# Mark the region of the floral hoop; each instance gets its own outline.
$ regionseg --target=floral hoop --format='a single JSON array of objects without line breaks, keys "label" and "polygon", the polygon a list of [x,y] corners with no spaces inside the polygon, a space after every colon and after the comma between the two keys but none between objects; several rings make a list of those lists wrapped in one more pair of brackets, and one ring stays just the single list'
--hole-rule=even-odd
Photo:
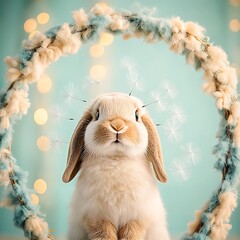
[{"label": "floral hoop", "polygon": [[8,57],[4,60],[8,66],[7,74],[8,86],[5,92],[0,95],[0,177],[2,185],[11,186],[8,204],[14,208],[14,221],[16,226],[22,228],[26,237],[30,239],[54,239],[49,233],[47,224],[38,210],[31,204],[29,191],[26,186],[26,176],[17,165],[11,153],[12,131],[14,123],[26,113],[30,105],[28,98],[28,84],[35,82],[39,79],[45,68],[51,63],[58,60],[62,56],[76,53],[83,43],[96,38],[102,30],[117,34],[122,34],[125,40],[131,37],[142,37],[148,42],[155,42],[163,40],[169,45],[171,50],[186,57],[187,63],[192,64],[196,70],[203,69],[205,82],[202,89],[213,96],[216,100],[216,105],[219,111],[221,121],[218,134],[218,143],[214,148],[213,154],[218,158],[214,166],[222,175],[222,181],[206,204],[201,210],[196,212],[196,218],[193,222],[189,223],[188,232],[182,239],[214,239],[219,240],[226,239],[228,231],[231,227],[229,221],[232,211],[237,207],[237,188],[239,181],[240,159],[240,102],[238,101],[236,72],[229,64],[226,53],[220,48],[213,45],[204,34],[204,28],[194,22],[183,22],[178,17],[167,20],[152,17],[142,13],[118,13],[106,5],[96,4],[87,15],[83,9],[73,12],[74,24],[65,24],[51,29],[44,34],[38,33],[32,39],[23,42],[23,49],[17,58]]}]

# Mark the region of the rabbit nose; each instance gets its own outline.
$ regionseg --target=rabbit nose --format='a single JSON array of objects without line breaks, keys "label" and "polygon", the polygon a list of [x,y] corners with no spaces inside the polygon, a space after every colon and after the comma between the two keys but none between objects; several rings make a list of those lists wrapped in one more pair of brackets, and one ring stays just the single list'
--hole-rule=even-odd
[{"label": "rabbit nose", "polygon": [[111,121],[110,124],[113,129],[117,131],[118,131],[122,130],[125,126],[125,122],[123,120],[119,119],[115,119]]}]

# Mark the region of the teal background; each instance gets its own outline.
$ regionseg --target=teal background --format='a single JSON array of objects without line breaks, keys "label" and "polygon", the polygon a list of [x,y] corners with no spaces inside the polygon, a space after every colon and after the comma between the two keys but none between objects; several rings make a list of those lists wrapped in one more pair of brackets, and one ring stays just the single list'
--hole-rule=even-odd
[{"label": "teal background", "polygon": [[[68,144],[62,144],[59,149],[53,146],[49,152],[40,152],[36,145],[37,138],[42,135],[46,135],[54,139],[57,136],[68,142],[75,126],[86,106],[84,103],[74,102],[70,106],[64,102],[64,92],[72,82],[76,88],[76,95],[84,99],[90,100],[98,93],[105,91],[116,91],[129,92],[128,82],[125,69],[121,67],[121,59],[126,56],[136,64],[140,80],[144,86],[144,92],[134,91],[134,95],[142,99],[144,103],[151,102],[150,92],[160,87],[162,82],[167,79],[177,90],[177,97],[169,105],[173,103],[182,108],[186,115],[186,121],[180,128],[181,138],[179,142],[170,142],[163,127],[169,116],[166,112],[161,113],[157,111],[154,105],[149,106],[148,110],[155,122],[164,124],[159,129],[163,149],[165,165],[170,181],[166,184],[159,184],[159,188],[168,213],[169,228],[172,235],[177,236],[186,231],[188,222],[194,218],[194,211],[201,208],[221,180],[221,176],[212,168],[215,160],[211,153],[214,143],[216,143],[215,136],[218,126],[218,116],[214,100],[210,97],[205,95],[201,90],[203,71],[196,72],[192,66],[186,65],[184,58],[169,51],[168,46],[163,42],[155,44],[147,44],[141,39],[131,39],[125,42],[119,35],[110,46],[105,47],[105,53],[103,57],[94,59],[89,55],[89,49],[92,43],[83,46],[77,55],[62,58],[51,66],[47,71],[53,80],[53,89],[49,94],[43,95],[37,92],[35,84],[30,87],[30,94],[31,106],[28,113],[15,127],[13,146],[13,153],[21,167],[29,172],[28,186],[32,188],[36,179],[41,178],[46,181],[48,187],[45,194],[39,195],[42,212],[46,213],[46,217],[50,228],[54,229],[54,236],[64,236],[67,230],[68,206],[75,184],[75,180],[68,184],[62,183],[61,177],[65,167]],[[199,1],[183,0],[141,0],[140,5],[148,7],[157,7],[156,15],[165,18],[179,16],[185,21],[194,21],[205,27],[208,35],[213,43],[220,46],[227,52],[231,63],[240,64],[240,32],[236,33],[230,31],[228,24],[232,18],[240,19],[240,7],[232,7],[226,0],[203,0]],[[71,22],[71,12],[83,7],[87,12],[97,1],[65,0],[1,0],[0,15],[0,58],[1,88],[5,86],[3,79],[5,68],[3,58],[8,55],[14,56],[19,53],[22,40],[28,37],[22,27],[27,18],[34,18],[41,12],[47,12],[51,15],[49,23],[38,28],[43,32],[52,27],[67,22]],[[198,147],[200,152],[200,160],[197,165],[189,167],[190,178],[186,181],[178,180],[171,174],[173,160],[181,158],[183,151],[183,147],[189,142]],[[106,65],[107,75],[102,89],[82,88],[89,74],[89,68],[96,63]],[[14,227],[12,222],[13,214],[10,209],[0,209],[0,239],[7,239],[7,236],[22,236],[22,232]],[[49,121],[43,126],[35,125],[33,117],[34,112],[39,106],[47,109],[49,113]],[[240,208],[238,207],[231,218],[232,228],[230,236],[240,236]],[[57,125],[50,113],[54,106],[59,107],[62,111],[66,112],[66,116],[73,117],[74,121],[61,120]],[[135,10],[134,4],[127,0],[116,1],[110,0],[107,3],[117,10],[130,9]]]}]

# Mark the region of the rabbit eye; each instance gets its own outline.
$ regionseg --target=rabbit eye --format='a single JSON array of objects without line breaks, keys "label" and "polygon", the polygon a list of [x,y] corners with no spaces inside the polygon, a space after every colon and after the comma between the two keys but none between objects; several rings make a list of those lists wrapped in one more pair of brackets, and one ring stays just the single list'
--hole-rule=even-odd
[{"label": "rabbit eye", "polygon": [[99,118],[99,114],[100,116],[99,111],[98,109],[95,116],[95,117],[96,122]]},{"label": "rabbit eye", "polygon": [[139,121],[139,115],[138,111],[135,111],[135,117],[136,121]]}]

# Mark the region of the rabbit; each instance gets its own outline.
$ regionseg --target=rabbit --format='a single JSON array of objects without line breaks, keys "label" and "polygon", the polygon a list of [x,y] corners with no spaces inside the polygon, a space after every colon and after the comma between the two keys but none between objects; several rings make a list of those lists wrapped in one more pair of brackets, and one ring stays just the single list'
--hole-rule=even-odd
[{"label": "rabbit", "polygon": [[123,93],[106,93],[98,97],[84,113],[75,130],[71,139],[69,148],[66,168],[62,180],[66,183],[72,180],[80,170],[80,174],[70,204],[70,212],[68,240],[169,240],[170,238],[167,227],[165,210],[158,190],[157,183],[153,175],[153,169],[157,179],[161,182],[165,183],[167,179],[163,164],[160,140],[155,125],[146,112],[141,101],[137,98]]}]

